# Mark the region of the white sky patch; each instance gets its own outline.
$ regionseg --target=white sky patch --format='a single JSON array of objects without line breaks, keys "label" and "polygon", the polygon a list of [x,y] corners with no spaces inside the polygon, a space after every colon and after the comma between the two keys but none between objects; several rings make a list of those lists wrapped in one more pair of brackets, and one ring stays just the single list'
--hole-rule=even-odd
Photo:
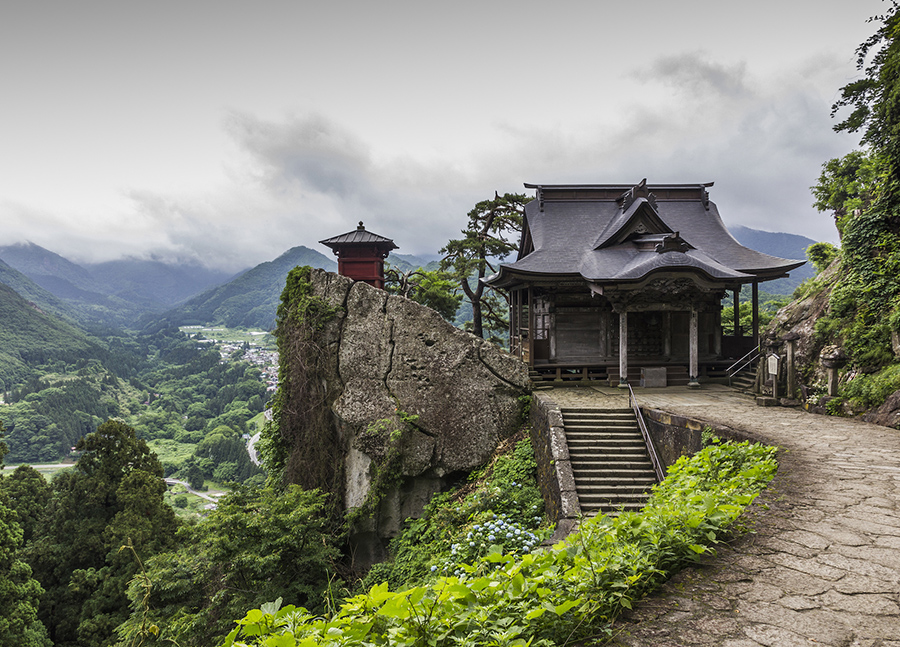
[{"label": "white sky patch", "polygon": [[465,215],[474,203],[497,192],[523,192],[522,182],[717,182],[711,193],[728,223],[835,240],[831,217],[813,211],[809,191],[823,162],[851,150],[857,139],[832,133],[829,112],[841,86],[857,77],[854,48],[875,30],[865,19],[885,9],[882,0],[730,3],[711,0],[617,4],[585,0],[431,3],[410,1],[307,3],[267,0],[251,4],[229,0],[182,3],[114,3],[88,0],[77,3],[17,3],[5,9],[0,28],[0,76],[5,84],[0,119],[0,241],[30,240],[74,260],[107,260],[126,255],[189,258],[230,270],[270,260],[292,246],[305,245],[328,254],[316,241],[352,229],[360,219],[374,232],[394,238],[404,253],[433,254],[465,225]]}]

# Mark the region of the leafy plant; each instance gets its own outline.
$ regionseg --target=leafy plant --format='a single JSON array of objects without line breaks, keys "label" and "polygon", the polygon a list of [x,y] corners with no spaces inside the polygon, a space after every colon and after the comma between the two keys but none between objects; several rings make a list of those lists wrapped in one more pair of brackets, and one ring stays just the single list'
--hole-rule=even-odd
[{"label": "leafy plant", "polygon": [[536,465],[530,440],[520,433],[504,442],[488,465],[473,472],[468,481],[454,490],[434,495],[419,519],[409,520],[403,532],[390,543],[391,560],[377,565],[364,578],[363,586],[370,587],[385,580],[394,588],[423,582],[443,572],[444,568],[459,562],[470,563],[472,556],[485,554],[492,545],[504,543],[494,539],[477,542],[477,549],[469,553],[463,547],[472,541],[468,534],[481,537],[481,528],[500,521],[543,539],[551,529],[545,525],[542,529],[544,504],[536,484]]},{"label": "leafy plant", "polygon": [[681,566],[709,552],[773,476],[776,468],[773,448],[728,442],[711,445],[692,458],[682,457],[670,470],[668,478],[655,489],[643,513],[625,512],[614,518],[603,515],[587,520],[564,542],[519,556],[492,551],[449,576],[391,591],[385,582],[346,601],[335,613],[317,617],[302,608],[277,604],[249,611],[224,642],[225,647],[276,645],[280,647],[358,645],[571,645],[607,636],[616,617]]}]

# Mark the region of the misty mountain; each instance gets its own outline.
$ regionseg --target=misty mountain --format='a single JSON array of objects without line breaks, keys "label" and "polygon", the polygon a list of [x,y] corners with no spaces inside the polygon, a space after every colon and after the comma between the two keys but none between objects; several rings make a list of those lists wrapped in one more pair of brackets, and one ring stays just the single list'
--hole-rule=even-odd
[{"label": "misty mountain", "polygon": [[[776,232],[770,232],[748,228],[743,226],[730,226],[729,230],[737,241],[746,247],[774,256],[786,259],[806,260],[806,249],[817,241],[800,235]],[[760,289],[773,294],[790,295],[801,282],[815,275],[815,268],[808,262],[790,273],[790,277],[767,282],[760,284]]]},{"label": "misty mountain", "polygon": [[9,388],[33,375],[38,366],[52,366],[57,363],[70,364],[89,358],[106,360],[108,352],[78,328],[25,300],[20,294],[5,283],[0,283],[0,391]]},{"label": "misty mountain", "polygon": [[401,272],[405,272],[422,268],[430,271],[437,270],[440,257],[424,257],[412,255],[399,254],[392,252],[386,260],[386,263],[395,268]]},{"label": "misty mountain", "polygon": [[81,317],[77,310],[61,299],[39,285],[29,277],[8,264],[0,257],[0,284],[7,286],[27,302],[34,304],[39,310],[44,311],[71,322],[81,322]]},{"label": "misty mountain", "polygon": [[226,284],[207,290],[154,320],[147,327],[153,327],[161,324],[176,325],[220,324],[230,327],[251,327],[269,330],[274,327],[276,312],[288,273],[293,267],[306,265],[334,272],[338,269],[336,262],[318,252],[303,246],[298,246],[291,249],[272,261],[263,263],[239,275]]},{"label": "misty mountain", "polygon": [[[0,257],[12,267],[26,275],[43,288],[62,298],[70,298],[70,294],[77,294],[85,291],[89,292],[98,290],[95,281],[87,270],[57,254],[33,243],[27,242],[6,246],[0,246]],[[55,284],[56,290],[47,284]]]},{"label": "misty mountain", "polygon": [[170,264],[154,260],[144,260],[128,258],[96,264],[91,264],[86,266],[101,292],[138,305],[150,311],[162,311],[214,286],[221,284],[233,278],[235,274],[207,268],[195,263]]},{"label": "misty mountain", "polygon": [[[233,275],[194,264],[173,264],[135,259],[125,259],[83,266],[76,264],[53,252],[32,243],[21,243],[14,245],[0,247],[0,258],[66,304],[70,315],[83,324],[101,323],[119,327],[131,326],[139,317],[148,313],[158,313],[210,287],[227,281]],[[28,299],[34,300],[30,295],[11,284],[13,288]]]}]

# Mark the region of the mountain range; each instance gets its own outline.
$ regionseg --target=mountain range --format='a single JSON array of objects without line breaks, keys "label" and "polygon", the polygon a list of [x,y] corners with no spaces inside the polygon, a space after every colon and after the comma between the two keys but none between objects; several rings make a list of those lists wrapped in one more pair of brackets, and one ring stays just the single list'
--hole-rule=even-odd
[{"label": "mountain range", "polygon": [[[280,296],[288,271],[299,264],[336,271],[335,260],[304,246],[293,247],[277,258],[232,276],[191,263],[166,263],[154,260],[124,259],[96,264],[80,265],[32,243],[0,247],[0,281],[43,311],[87,328],[103,326],[135,328],[196,324],[216,324],[272,329]],[[799,235],[768,232],[734,225],[730,231],[741,244],[782,258],[803,259],[807,247],[816,241]],[[808,264],[792,272],[791,277],[766,283],[764,289],[774,294],[790,294],[799,283],[814,274],[814,269]],[[393,253],[387,260],[401,271],[434,265],[434,259]]]}]

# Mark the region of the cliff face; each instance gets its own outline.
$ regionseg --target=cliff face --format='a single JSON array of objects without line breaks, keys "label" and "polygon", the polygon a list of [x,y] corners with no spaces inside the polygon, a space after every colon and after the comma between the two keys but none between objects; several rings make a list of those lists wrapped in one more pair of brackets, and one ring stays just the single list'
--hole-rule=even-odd
[{"label": "cliff face", "polygon": [[[795,359],[798,369],[800,383],[811,387],[824,385],[826,381],[825,369],[819,360],[819,355],[825,344],[834,343],[825,336],[816,334],[816,323],[828,313],[830,296],[835,283],[840,273],[840,262],[836,261],[815,278],[814,282],[804,294],[779,310],[769,325],[763,340],[764,350],[776,352],[783,357],[785,353],[784,337],[797,335],[795,350]],[[796,397],[795,393],[787,397]]]},{"label": "cliff face", "polygon": [[[499,442],[516,431],[521,424],[522,400],[528,389],[527,366],[492,344],[447,324],[435,311],[411,301],[322,270],[309,271],[310,295],[324,300],[335,312],[320,328],[308,333],[322,354],[313,375],[286,376],[295,383],[313,380],[321,387],[322,406],[327,407],[332,433],[319,436],[338,444],[343,483],[344,510],[374,505],[374,515],[356,522],[356,561],[365,564],[379,559],[383,540],[396,534],[404,518],[418,515],[432,494],[442,488],[448,477],[469,471],[485,462]],[[288,448],[287,464],[302,465],[311,447],[285,427],[279,431],[283,439],[295,438]],[[316,403],[292,402],[290,394],[282,394],[282,409],[308,409]],[[289,327],[280,334],[291,335]],[[293,371],[302,372],[301,363]]]},{"label": "cliff face", "polygon": [[[830,302],[835,287],[844,273],[839,258],[816,277],[811,287],[800,297],[781,309],[768,327],[763,342],[765,352],[774,352],[784,357],[786,352],[785,338],[795,338],[795,354],[799,383],[807,386],[811,394],[821,395],[826,391],[827,371],[822,356],[836,354],[846,357],[843,349],[848,341],[833,319]],[[839,372],[839,405],[828,410],[846,416],[857,416],[868,422],[900,429],[900,390],[890,387],[883,391],[880,397],[872,396],[875,401],[867,405],[853,399],[852,395],[862,390],[857,384],[868,379],[873,370],[855,366],[851,362]],[[895,359],[900,357],[900,336],[893,333],[893,348]],[[825,399],[819,398],[817,402],[810,402],[814,407],[819,404],[818,411],[823,412]],[[796,393],[787,397],[797,397]]]}]

